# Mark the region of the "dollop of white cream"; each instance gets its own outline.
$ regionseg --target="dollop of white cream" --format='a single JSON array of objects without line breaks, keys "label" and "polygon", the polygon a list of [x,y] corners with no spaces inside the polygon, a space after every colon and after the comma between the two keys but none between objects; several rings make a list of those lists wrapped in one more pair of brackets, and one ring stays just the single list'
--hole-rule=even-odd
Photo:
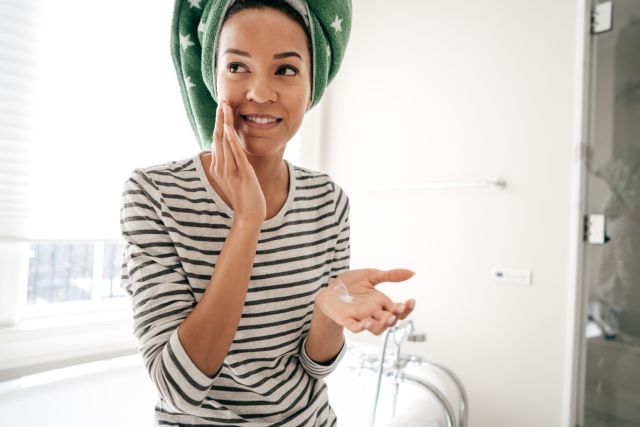
[{"label": "dollop of white cream", "polygon": [[348,303],[352,303],[353,301],[353,297],[351,295],[347,294],[348,295],[341,295],[339,298],[344,302]]},{"label": "dollop of white cream", "polygon": [[337,279],[334,283],[333,291],[338,294],[338,298],[342,301],[346,303],[352,303],[353,301],[353,297],[349,294],[348,289],[345,284],[341,281]]}]

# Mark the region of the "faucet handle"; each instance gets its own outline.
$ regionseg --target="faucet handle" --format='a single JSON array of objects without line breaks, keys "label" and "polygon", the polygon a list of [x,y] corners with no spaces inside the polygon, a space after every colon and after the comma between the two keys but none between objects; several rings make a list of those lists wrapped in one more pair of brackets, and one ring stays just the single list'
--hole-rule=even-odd
[{"label": "faucet handle", "polygon": [[422,332],[412,332],[406,339],[410,342],[424,342],[428,339],[426,333]]}]

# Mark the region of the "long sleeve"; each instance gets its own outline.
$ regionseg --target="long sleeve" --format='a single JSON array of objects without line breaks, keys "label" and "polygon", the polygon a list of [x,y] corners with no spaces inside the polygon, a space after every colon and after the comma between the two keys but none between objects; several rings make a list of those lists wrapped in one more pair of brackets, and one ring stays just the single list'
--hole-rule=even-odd
[{"label": "long sleeve", "polygon": [[164,400],[178,410],[189,412],[195,407],[200,407],[216,377],[209,377],[198,369],[188,356],[181,344],[177,332],[181,323],[194,308],[196,301],[170,235],[162,219],[163,215],[172,215],[169,211],[163,208],[162,196],[156,184],[143,172],[137,168],[123,184],[121,212],[121,232],[126,242],[123,259],[121,283],[131,298],[133,307],[134,333],[138,340],[145,365],[153,382]]},{"label": "long sleeve", "polygon": [[330,277],[332,279],[344,272],[350,270],[350,224],[349,219],[350,207],[348,195],[342,188],[336,185],[336,222],[338,225],[339,234],[336,243]]},{"label": "long sleeve", "polygon": [[[335,214],[338,233],[330,274],[330,280],[337,277],[343,272],[349,270],[350,266],[350,235],[349,212],[350,207],[348,197],[342,188],[334,183],[336,196],[335,199]],[[309,357],[305,349],[306,341],[309,336],[305,336],[301,343],[299,355],[300,361],[305,370],[314,378],[323,378],[327,376],[336,369],[339,363],[346,351],[346,341],[343,345],[341,349],[334,359],[325,364],[321,364],[314,361]]]}]

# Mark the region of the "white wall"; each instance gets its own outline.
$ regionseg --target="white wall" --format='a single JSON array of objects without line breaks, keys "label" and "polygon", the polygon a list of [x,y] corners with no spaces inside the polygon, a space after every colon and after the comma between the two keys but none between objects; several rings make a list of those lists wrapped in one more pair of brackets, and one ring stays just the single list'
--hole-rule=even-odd
[{"label": "white wall", "polygon": [[154,408],[157,398],[157,393],[148,377],[139,355],[129,356],[74,366],[23,377],[19,379],[0,383],[0,410],[3,426],[53,426],[78,427],[87,426],[106,427],[123,426],[150,427],[154,425]]},{"label": "white wall", "polygon": [[[577,2],[492,0],[481,2],[457,0],[448,1],[400,0],[391,3],[380,0],[353,0],[353,28],[345,60],[325,99],[323,168],[351,194],[352,267],[409,267],[418,274],[407,284],[385,284],[382,288],[398,298],[417,297],[415,322],[430,335],[427,343],[406,348],[450,367],[460,375],[469,392],[472,427],[549,427],[567,424],[571,339],[573,276],[571,248],[574,247],[572,189],[576,120],[580,118],[579,91],[581,5]],[[492,179],[499,176],[509,181],[505,192],[487,188],[363,193],[363,185],[413,185],[421,182],[462,181]],[[489,276],[494,266],[532,270],[534,283],[529,287],[497,283]],[[359,334],[350,339],[373,341],[380,338]]]}]

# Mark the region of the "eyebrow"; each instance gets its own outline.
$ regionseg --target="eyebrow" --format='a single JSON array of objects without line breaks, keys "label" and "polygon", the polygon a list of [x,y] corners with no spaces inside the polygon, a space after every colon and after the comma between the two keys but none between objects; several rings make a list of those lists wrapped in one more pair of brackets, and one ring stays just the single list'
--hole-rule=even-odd
[{"label": "eyebrow", "polygon": [[[282,59],[295,56],[302,60],[302,58],[300,54],[294,51],[285,51],[287,52],[283,52],[276,54],[273,55],[273,59]],[[237,49],[232,48],[228,48],[224,53],[224,54],[231,53],[236,54],[241,56],[250,57],[250,55],[248,52]]]}]

